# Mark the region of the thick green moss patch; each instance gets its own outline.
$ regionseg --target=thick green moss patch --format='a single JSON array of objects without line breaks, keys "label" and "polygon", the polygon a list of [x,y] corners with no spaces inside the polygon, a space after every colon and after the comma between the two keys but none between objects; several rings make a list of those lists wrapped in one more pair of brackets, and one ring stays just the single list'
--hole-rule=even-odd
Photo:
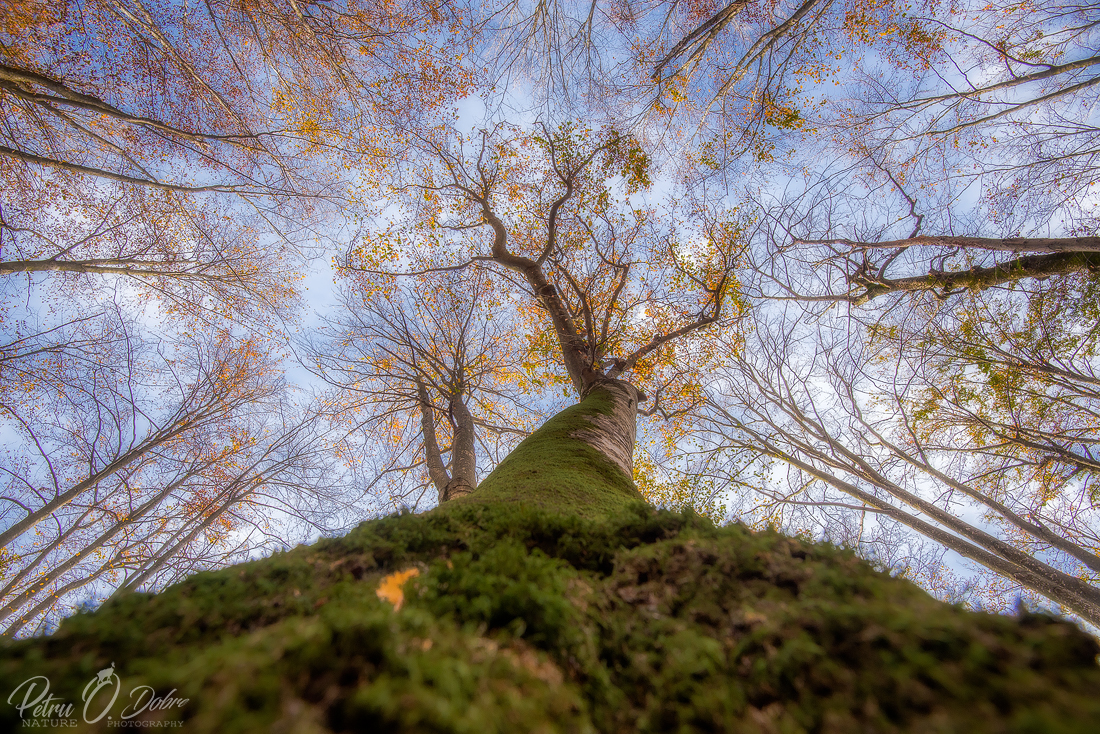
[{"label": "thick green moss patch", "polygon": [[[441,513],[396,516],[364,524],[347,536],[185,581],[156,596],[132,595],[66,620],[54,636],[8,645],[0,658],[0,727],[18,727],[18,713],[6,700],[11,690],[32,676],[46,676],[58,701],[74,703],[74,718],[85,728],[107,728],[108,720],[83,726],[81,692],[98,671],[114,663],[122,694],[109,714],[118,722],[132,688],[143,684],[188,703],[135,718],[182,721],[188,731],[584,732],[1092,732],[1100,718],[1100,673],[1095,642],[1072,625],[1037,615],[1019,619],[972,613],[937,602],[915,586],[874,571],[845,551],[736,527],[718,528],[695,516],[660,512],[637,504],[597,521],[519,506],[469,504]],[[375,593],[387,574],[410,568],[419,573],[406,584],[400,611]]]},{"label": "thick green moss patch", "polygon": [[632,480],[598,451],[573,437],[576,433],[592,429],[592,425],[587,416],[612,414],[610,400],[605,392],[597,389],[582,401],[558,413],[523,441],[486,477],[472,494],[443,506],[444,510],[455,504],[509,503],[595,518],[617,511],[643,499]]}]

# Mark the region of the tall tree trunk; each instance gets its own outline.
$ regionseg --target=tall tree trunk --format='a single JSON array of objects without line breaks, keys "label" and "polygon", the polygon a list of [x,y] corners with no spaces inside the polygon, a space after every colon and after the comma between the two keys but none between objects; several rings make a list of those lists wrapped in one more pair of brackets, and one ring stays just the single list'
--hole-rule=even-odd
[{"label": "tall tree trunk", "polygon": [[424,383],[419,380],[417,384],[418,392],[419,406],[421,414],[421,430],[426,463],[429,476],[439,495],[439,502],[444,501],[444,494],[450,479],[443,461],[435,428],[435,418],[428,392]]},{"label": "tall tree trunk", "polygon": [[592,517],[600,516],[632,502],[644,500],[632,480],[632,457],[635,440],[638,390],[629,383],[621,380],[600,380],[588,389],[580,402],[558,413],[522,442],[497,467],[463,502],[519,503]]},{"label": "tall tree trunk", "polygon": [[1100,253],[1089,252],[1057,252],[1050,254],[1026,255],[987,267],[978,267],[956,272],[944,272],[932,270],[928,274],[894,279],[858,277],[852,279],[853,284],[865,287],[865,292],[851,295],[848,299],[855,305],[863,305],[878,297],[893,293],[909,293],[925,291],[934,291],[946,295],[967,290],[976,291],[1028,278],[1044,278],[1083,272],[1093,272],[1100,268]]},{"label": "tall tree trunk", "polygon": [[[1088,731],[1100,712],[1096,643],[1075,626],[1038,615],[977,615],[937,601],[908,582],[877,571],[843,550],[734,525],[718,528],[696,516],[645,509],[629,477],[638,393],[629,382],[597,381],[580,402],[558,413],[519,445],[474,492],[427,513],[397,515],[365,523],[348,535],[188,580],[152,597],[123,594],[92,615],[80,615],[52,636],[2,646],[0,690],[12,691],[34,676],[44,676],[57,700],[79,702],[100,668],[125,659],[118,675],[126,687],[146,683],[172,705],[142,717],[217,732],[246,720],[251,729],[323,732],[356,730],[509,732],[523,730],[595,732],[688,731],[879,731],[887,724],[898,732],[1010,730],[1014,722],[1034,723],[1034,731]],[[0,706],[0,726],[14,729],[33,717],[27,688],[25,710]],[[115,718],[133,705],[121,699],[101,710]]]}]

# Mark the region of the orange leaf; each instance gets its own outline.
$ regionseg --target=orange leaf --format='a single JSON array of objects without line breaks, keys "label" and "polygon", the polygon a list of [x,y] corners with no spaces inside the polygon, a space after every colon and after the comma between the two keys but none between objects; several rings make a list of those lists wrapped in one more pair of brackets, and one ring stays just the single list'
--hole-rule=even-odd
[{"label": "orange leaf", "polygon": [[412,568],[394,573],[383,578],[376,592],[379,598],[388,602],[394,606],[395,611],[399,611],[403,604],[404,598],[402,587],[410,578],[418,576],[420,572],[417,568]]}]

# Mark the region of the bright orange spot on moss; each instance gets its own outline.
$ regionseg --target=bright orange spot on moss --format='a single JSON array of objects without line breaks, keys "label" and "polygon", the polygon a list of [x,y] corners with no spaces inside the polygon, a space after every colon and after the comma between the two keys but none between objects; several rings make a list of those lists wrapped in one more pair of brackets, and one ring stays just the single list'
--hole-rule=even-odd
[{"label": "bright orange spot on moss", "polygon": [[376,592],[379,598],[388,602],[394,606],[395,611],[399,611],[403,604],[404,598],[402,587],[410,578],[418,576],[420,572],[417,568],[412,568],[394,573],[383,578]]}]

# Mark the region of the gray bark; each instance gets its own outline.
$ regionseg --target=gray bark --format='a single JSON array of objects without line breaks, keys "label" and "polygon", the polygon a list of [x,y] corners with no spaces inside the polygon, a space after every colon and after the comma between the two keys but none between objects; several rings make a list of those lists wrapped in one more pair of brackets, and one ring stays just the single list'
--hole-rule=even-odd
[{"label": "gray bark", "polygon": [[[830,244],[843,244],[858,250],[873,249],[891,249],[914,246],[930,246],[949,247],[1020,253],[1026,252],[1041,253],[1100,252],[1100,237],[1093,236],[1081,237],[1049,238],[1036,237],[992,238],[960,236],[933,236],[922,235],[899,240],[871,242],[864,242],[847,239],[832,239],[823,241]],[[811,242],[811,240],[796,240],[800,242]]]},{"label": "gray bark", "polygon": [[425,454],[425,459],[430,479],[440,496],[440,502],[446,487],[450,481],[450,477],[443,462],[435,428],[433,410],[426,387],[423,382],[417,382],[418,396],[421,415],[421,429]]},{"label": "gray bark", "polygon": [[600,389],[606,396],[610,403],[611,411],[607,414],[594,414],[588,417],[593,427],[572,434],[573,438],[583,441],[604,455],[609,462],[621,469],[628,479],[633,477],[632,459],[636,435],[636,417],[640,393],[632,384],[622,380],[601,380],[588,389],[582,399],[595,389]]},{"label": "gray bark", "polygon": [[460,393],[451,400],[450,413],[453,429],[453,439],[451,453],[451,478],[440,494],[440,502],[448,501],[472,492],[476,485],[476,462],[474,420]]},{"label": "gray bark", "polygon": [[870,277],[863,275],[852,276],[851,283],[865,288],[864,292],[851,295],[846,299],[856,305],[863,305],[877,297],[893,293],[935,291],[948,295],[966,290],[982,290],[993,286],[1029,278],[1043,278],[1066,275],[1079,272],[1093,272],[1100,268],[1100,252],[1057,252],[1051,254],[1027,255],[988,267],[978,267],[956,272],[942,272],[934,270],[925,275],[894,279]]},{"label": "gray bark", "polygon": [[451,452],[450,473],[444,463],[435,428],[435,418],[427,389],[422,381],[418,381],[417,387],[421,414],[421,426],[427,467],[430,478],[438,493],[438,501],[442,503],[473,492],[476,485],[475,422],[460,393],[453,397],[450,404],[450,414],[453,430]]}]

